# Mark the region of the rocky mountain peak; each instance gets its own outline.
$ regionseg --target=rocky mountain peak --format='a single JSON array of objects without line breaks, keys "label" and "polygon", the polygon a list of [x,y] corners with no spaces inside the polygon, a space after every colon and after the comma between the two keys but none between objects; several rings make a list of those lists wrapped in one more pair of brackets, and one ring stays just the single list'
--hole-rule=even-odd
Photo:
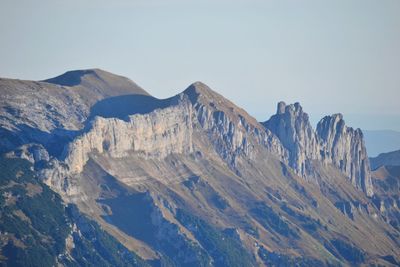
[{"label": "rocky mountain peak", "polygon": [[342,132],[345,128],[345,122],[343,119],[343,115],[339,113],[323,117],[319,122],[317,126],[317,129],[319,136],[325,140],[329,137],[325,135],[329,133],[327,132],[322,131],[322,129],[326,129],[328,128],[335,129],[338,131]]},{"label": "rocky mountain peak", "polygon": [[277,108],[277,114],[273,115],[269,120],[263,123],[264,126],[277,136],[283,145],[289,152],[288,164],[300,175],[305,177],[312,176],[312,160],[318,160],[333,165],[340,169],[351,181],[356,187],[364,191],[369,195],[373,194],[368,157],[367,155],[362,133],[360,129],[355,129],[346,126],[343,115],[339,113],[324,117],[318,124],[316,130],[313,129],[309,121],[308,114],[304,112],[300,104],[298,103],[287,105],[283,102],[279,102]]},{"label": "rocky mountain peak", "polygon": [[325,117],[318,123],[316,131],[322,147],[321,152],[322,160],[331,163],[339,168],[342,172],[346,174],[354,185],[358,188],[362,189],[367,195],[371,196],[373,193],[371,178],[371,173],[369,161],[363,137],[362,131],[359,129],[354,129],[346,125],[344,120],[342,114],[333,114],[335,115]]},{"label": "rocky mountain peak", "polygon": [[125,80],[129,80],[127,78],[113,74],[109,72],[99,69],[83,69],[81,70],[76,70],[68,71],[58,76],[45,80],[43,81],[50,83],[65,86],[77,86],[83,83],[93,83],[97,81],[110,82],[113,80],[121,79]]},{"label": "rocky mountain peak", "polygon": [[275,113],[279,114],[283,114],[285,113],[286,103],[282,101],[280,101],[277,106],[277,112]]},{"label": "rocky mountain peak", "polygon": [[[64,264],[64,259],[76,260],[76,265],[92,265],[99,260],[91,256],[106,251],[103,258],[125,255],[130,263],[141,264],[120,248],[124,245],[154,265],[251,266],[290,265],[294,262],[307,266],[344,265],[396,265],[400,257],[398,237],[398,188],[393,185],[393,179],[398,177],[399,170],[386,167],[375,174],[373,192],[368,161],[361,130],[346,126],[341,114],[325,116],[314,130],[301,104],[278,103],[276,114],[264,123],[259,123],[244,110],[200,82],[193,83],[184,92],[167,99],[158,99],[142,92],[130,80],[98,70],[71,71],[52,83],[0,79],[0,151],[7,157],[0,161],[1,190],[4,225],[8,233],[2,243],[4,253],[21,244],[31,249],[36,243],[55,253],[55,264]],[[40,234],[33,244],[23,236],[36,230],[37,213],[43,225],[48,227],[47,219],[70,224],[70,230],[60,231],[69,236],[55,239],[48,233]],[[49,196],[58,201],[45,185],[38,187],[38,179],[60,194],[67,207],[60,203],[56,218],[52,208],[31,210],[29,203],[41,207],[43,197]],[[66,252],[57,252],[49,245],[65,239]],[[110,245],[104,246],[98,242],[99,249],[95,251],[90,241],[102,238]],[[93,227],[82,218],[84,214],[98,222],[99,226]],[[27,160],[34,164],[16,169],[12,163],[24,166],[18,158]],[[122,244],[117,247],[112,239],[103,235],[107,231]],[[109,266],[128,266],[123,262],[109,261]],[[34,170],[35,177],[26,176],[28,168]],[[82,254],[87,261],[77,261]],[[29,250],[21,246],[21,254]],[[61,216],[64,209],[68,217]],[[60,229],[57,224],[51,229]]]},{"label": "rocky mountain peak", "polygon": [[275,154],[279,156],[285,154],[284,149],[277,138],[268,131],[265,131],[260,123],[241,108],[237,106],[232,102],[213,90],[205,84],[201,82],[195,82],[188,87],[182,94],[188,97],[193,106],[194,114],[197,119],[193,120],[199,123],[199,128],[206,131],[215,150],[228,165],[237,171],[236,166],[237,159],[242,156],[252,158],[255,154],[255,144],[259,145],[271,151],[276,152]]},{"label": "rocky mountain peak", "polygon": [[99,69],[85,69],[83,70],[78,70],[68,71],[61,75],[42,81],[44,82],[67,87],[82,87],[86,89],[90,89],[92,92],[106,96],[111,96],[132,94],[145,95],[149,95],[147,92],[131,80],[125,77],[121,76]]},{"label": "rocky mountain peak", "polygon": [[95,78],[99,79],[102,75],[102,73],[106,73],[106,72],[99,69],[87,69],[83,70],[78,70],[68,71],[56,77],[45,80],[43,81],[45,82],[66,86],[74,86],[78,85],[85,79],[87,80]]},{"label": "rocky mountain peak", "polygon": [[280,101],[277,106],[277,114],[292,113],[303,113],[303,111],[302,107],[299,102],[297,102],[293,104],[287,105],[285,102],[281,101]]},{"label": "rocky mountain peak", "polygon": [[317,157],[318,145],[316,135],[309,121],[308,114],[304,112],[300,104],[298,103],[287,105],[283,102],[279,102],[277,106],[277,114],[272,116],[269,120],[263,123],[263,125],[278,137],[284,146],[289,152],[289,165],[298,173],[304,176],[309,174],[310,166],[310,160]]},{"label": "rocky mountain peak", "polygon": [[193,83],[188,87],[188,88],[183,91],[183,94],[187,95],[193,104],[197,102],[206,102],[210,103],[211,102],[215,102],[215,98],[216,99],[224,101],[227,100],[222,96],[220,95],[216,92],[212,90],[209,86],[202,82],[198,81],[197,81]]},{"label": "rocky mountain peak", "polygon": [[208,92],[212,92],[213,91],[209,86],[204,83],[200,81],[196,81],[189,85],[185,91],[183,92],[188,93],[193,92],[193,91],[199,94],[203,94]]}]

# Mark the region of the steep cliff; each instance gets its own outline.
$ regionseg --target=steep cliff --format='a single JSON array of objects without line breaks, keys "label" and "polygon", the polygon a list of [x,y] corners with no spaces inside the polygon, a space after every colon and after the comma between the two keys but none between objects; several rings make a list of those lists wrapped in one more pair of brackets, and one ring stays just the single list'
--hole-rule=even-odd
[{"label": "steep cliff", "polygon": [[269,120],[262,124],[277,136],[285,147],[289,152],[289,157],[288,164],[300,175],[305,177],[312,176],[312,161],[317,160],[328,164],[332,164],[338,168],[349,178],[353,185],[363,191],[369,196],[373,196],[373,189],[371,179],[369,162],[361,130],[346,126],[341,114],[337,114],[324,117],[318,124],[315,132],[309,121],[307,113],[303,112],[302,108],[299,103],[292,105],[286,105],[283,101],[278,104],[277,114],[272,116]]},{"label": "steep cliff", "polygon": [[371,178],[371,171],[362,132],[360,129],[354,129],[345,125],[342,114],[336,114],[334,115],[325,117],[318,123],[316,131],[322,147],[321,152],[322,158],[325,162],[329,162],[336,166],[349,177],[353,185],[362,190],[369,196],[373,196],[373,188]]},{"label": "steep cliff", "polygon": [[132,94],[146,96],[149,94],[129,79],[98,69],[87,70],[71,71],[57,77],[44,81],[28,81],[12,79],[0,79],[0,136],[0,152],[10,151],[22,145],[33,143],[39,143],[45,146],[51,155],[59,156],[65,145],[73,139],[84,127],[91,112],[92,106],[99,101],[110,97]]},{"label": "steep cliff", "polygon": [[309,121],[308,114],[304,112],[299,103],[287,105],[283,102],[279,102],[277,108],[277,114],[272,116],[269,120],[263,123],[265,127],[275,134],[289,152],[288,164],[299,174],[305,176],[311,174],[311,160],[319,158],[319,149],[318,138]]},{"label": "steep cliff", "polygon": [[68,146],[65,152],[65,161],[72,173],[78,173],[82,171],[83,167],[89,158],[89,154],[93,152],[102,153],[106,153],[115,158],[121,158],[129,154],[134,152],[142,154],[145,158],[152,157],[162,158],[170,154],[177,153],[181,153],[186,154],[192,152],[192,107],[187,99],[180,95],[174,104],[167,108],[154,111],[148,114],[139,114],[128,116],[128,120],[126,121],[115,118],[108,118],[96,117],[91,123],[89,130],[78,137],[72,142]]},{"label": "steep cliff", "polygon": [[[53,159],[50,168],[40,170],[46,182],[59,192],[69,195],[76,194],[77,190],[74,185],[80,183],[71,177],[81,172],[92,153],[106,154],[112,158],[122,158],[134,154],[146,159],[152,158],[161,160],[171,154],[183,154],[188,155],[193,152],[203,150],[204,142],[210,142],[217,153],[236,174],[240,172],[236,165],[238,159],[249,160],[256,160],[260,150],[266,150],[282,160],[286,160],[287,154],[286,150],[272,133],[264,129],[257,121],[244,111],[200,82],[196,82],[190,86],[182,93],[170,98],[161,100],[150,97],[124,97],[111,99],[118,112],[109,108],[108,99],[105,104],[96,104],[93,109],[97,114],[89,123],[65,148],[60,160]],[[143,106],[143,100],[149,103]]]},{"label": "steep cliff", "polygon": [[[129,80],[95,70],[71,72],[46,82],[25,82],[30,86],[37,86],[34,98],[43,98],[35,111],[39,114],[29,117],[30,108],[21,106],[20,99],[27,99],[19,89],[14,97],[10,85],[0,97],[0,103],[22,110],[21,116],[13,115],[5,109],[1,109],[0,129],[6,129],[21,141],[7,148],[6,157],[24,158],[34,163],[33,168],[53,190],[61,194],[65,203],[75,203],[79,210],[97,222],[127,248],[154,264],[204,266],[261,266],[302,264],[306,266],[373,265],[396,264],[400,258],[398,228],[387,223],[386,218],[393,218],[394,206],[382,205],[391,208],[390,213],[381,212],[374,201],[378,199],[389,202],[393,197],[386,196],[383,189],[391,183],[391,178],[380,184],[376,196],[369,198],[372,192],[368,178],[369,168],[361,132],[346,126],[341,115],[327,116],[313,129],[306,114],[298,103],[291,105],[279,102],[277,114],[262,125],[245,111],[200,82],[190,85],[184,92],[167,99],[157,99],[135,88]],[[82,102],[82,106],[76,107],[83,116],[76,122],[74,109],[62,103],[60,92]],[[52,101],[54,95],[60,115],[49,112],[44,105],[46,93]],[[47,141],[56,134],[67,139],[56,143],[63,149],[56,153],[52,153],[53,144]],[[6,206],[18,199],[18,195],[4,194]],[[31,126],[19,132],[22,127],[7,127],[25,121]],[[33,189],[27,187],[27,192],[17,191],[20,195],[31,194]],[[70,115],[73,126],[66,127]],[[6,141],[14,140],[7,135]]]},{"label": "steep cliff", "polygon": [[201,129],[205,130],[217,153],[233,168],[235,167],[236,159],[241,156],[254,160],[256,155],[256,150],[259,145],[282,159],[288,156],[286,150],[275,136],[269,131],[265,131],[260,123],[259,123],[245,111],[237,106],[227,99],[212,90],[206,85],[200,82],[195,82],[184,91],[184,94],[188,95],[194,108],[196,121]]}]

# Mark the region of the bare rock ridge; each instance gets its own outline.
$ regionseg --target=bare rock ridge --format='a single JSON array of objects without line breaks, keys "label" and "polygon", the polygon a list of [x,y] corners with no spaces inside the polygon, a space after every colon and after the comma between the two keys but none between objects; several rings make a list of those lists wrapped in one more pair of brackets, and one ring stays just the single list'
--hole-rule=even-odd
[{"label": "bare rock ridge", "polygon": [[303,112],[302,108],[299,103],[287,105],[283,102],[279,102],[277,110],[277,114],[273,116],[267,121],[262,124],[277,136],[284,146],[289,152],[288,164],[301,176],[306,177],[312,174],[312,161],[317,160],[327,164],[332,164],[341,170],[350,180],[354,186],[363,191],[369,196],[373,195],[370,166],[361,130],[346,126],[342,114],[335,114],[331,116],[326,116],[319,122],[315,132],[310,123],[307,113]]},{"label": "bare rock ridge", "polygon": [[89,158],[89,154],[93,152],[102,153],[107,153],[114,158],[121,158],[128,155],[131,152],[137,152],[146,158],[152,157],[161,158],[173,153],[187,154],[192,152],[192,107],[187,100],[181,95],[176,105],[172,105],[168,107],[146,114],[129,115],[126,121],[115,118],[108,118],[96,117],[91,123],[90,130],[82,134],[69,144],[65,153],[65,161],[73,173],[80,173]]},{"label": "bare rock ridge", "polygon": [[[182,93],[166,100],[157,100],[160,104],[147,113],[130,110],[132,115],[127,114],[116,117],[103,116],[96,116],[91,122],[88,130],[77,137],[65,149],[63,158],[72,174],[81,172],[89,157],[91,152],[106,153],[115,158],[120,158],[134,152],[141,154],[145,158],[162,158],[174,153],[183,154],[193,152],[196,145],[193,141],[194,131],[205,131],[218,154],[234,169],[237,158],[241,156],[251,158],[255,156],[256,145],[260,145],[279,155],[286,155],[285,150],[281,145],[278,139],[268,131],[264,130],[260,124],[243,110],[238,108],[232,103],[216,93],[203,84],[198,82],[192,85]],[[131,106],[135,106],[136,102],[131,102]]]},{"label": "bare rock ridge", "polygon": [[95,92],[102,95],[107,96],[125,95],[134,93],[140,95],[149,95],[145,90],[140,87],[135,83],[129,79],[125,77],[113,74],[109,72],[99,69],[88,69],[82,70],[69,71],[63,74],[53,78],[42,81],[45,82],[50,83],[62,86],[66,86],[71,87],[78,86],[90,88]]},{"label": "bare rock ridge", "polygon": [[335,115],[325,117],[317,124],[317,136],[319,137],[322,147],[321,154],[323,160],[336,166],[349,177],[353,185],[361,189],[369,196],[373,196],[373,188],[371,178],[371,172],[367,153],[361,129],[354,129],[345,125],[342,114],[333,114]]},{"label": "bare rock ridge", "polygon": [[[182,93],[174,97],[163,100],[155,100],[158,104],[148,112],[136,112],[132,110],[122,116],[113,117],[106,114],[93,120],[89,131],[82,134],[69,144],[64,154],[64,159],[72,173],[79,173],[83,168],[92,152],[107,153],[116,158],[124,157],[131,152],[140,152],[145,158],[152,157],[162,158],[173,153],[189,153],[194,151],[193,133],[197,131],[205,131],[215,150],[228,165],[238,173],[236,165],[239,158],[255,159],[260,146],[278,157],[294,169],[296,173],[307,178],[313,177],[313,160],[319,160],[327,164],[333,164],[349,177],[354,186],[370,196],[373,194],[368,159],[360,130],[355,130],[345,125],[341,115],[335,115],[326,117],[318,124],[317,131],[313,130],[307,115],[302,109],[299,103],[292,105],[286,105],[282,102],[278,104],[277,114],[264,124],[265,128],[247,113],[199,81],[190,86]],[[136,102],[132,102],[131,106],[136,106]]]},{"label": "bare rock ridge", "polygon": [[258,145],[265,148],[283,160],[287,155],[286,151],[279,141],[270,131],[266,130],[251,116],[244,110],[238,107],[230,101],[219,94],[212,90],[206,85],[200,82],[195,82],[182,93],[188,96],[195,110],[196,121],[201,129],[205,130],[218,154],[234,169],[238,158],[242,156],[251,159],[255,158]]},{"label": "bare rock ridge", "polygon": [[[182,93],[172,98],[161,100],[153,97],[129,79],[97,69],[72,71],[42,82],[35,82],[5,79],[0,80],[2,96],[0,106],[2,113],[0,130],[5,137],[0,141],[3,150],[10,151],[24,145],[34,143],[42,145],[50,155],[64,160],[71,172],[79,172],[85,164],[91,152],[107,153],[118,158],[132,152],[139,152],[145,157],[163,157],[172,153],[189,153],[195,150],[194,134],[205,133],[215,150],[226,163],[239,174],[237,163],[241,160],[252,160],[257,158],[260,150],[266,150],[293,168],[296,173],[308,178],[313,176],[312,160],[320,160],[325,163],[331,163],[347,175],[354,185],[369,195],[373,194],[370,176],[370,168],[361,131],[346,126],[340,114],[326,117],[319,123],[316,132],[312,128],[306,114],[298,103],[291,105],[279,103],[276,115],[262,125],[245,111],[200,82],[193,83]],[[23,99],[28,93],[30,101]]]},{"label": "bare rock ridge", "polygon": [[308,114],[304,112],[299,103],[296,103],[291,105],[287,105],[283,102],[279,102],[277,108],[277,114],[273,116],[267,121],[263,123],[265,127],[275,134],[279,139],[283,145],[289,152],[288,164],[300,175],[305,176],[311,174],[311,161],[314,159],[318,159],[319,155],[319,149],[317,136],[309,121]]},{"label": "bare rock ridge", "polygon": [[125,95],[134,95],[146,97],[150,97],[149,94],[129,79],[98,69],[72,71],[51,79],[39,82],[10,79],[0,79],[0,133],[2,137],[0,141],[0,152],[10,151],[20,146],[31,143],[39,143],[45,146],[50,154],[57,156],[62,152],[64,146],[76,136],[85,126],[94,105],[103,99]]},{"label": "bare rock ridge", "polygon": [[[278,104],[276,115],[266,122],[260,123],[245,111],[201,82],[195,82],[182,92],[167,99],[158,99],[148,94],[128,79],[95,69],[69,72],[58,77],[42,82],[0,79],[0,154],[5,157],[26,159],[38,178],[61,196],[64,203],[74,205],[80,212],[93,219],[108,233],[124,246],[154,266],[229,266],[290,266],[295,262],[303,266],[398,266],[400,261],[399,240],[399,167],[385,166],[371,173],[362,132],[346,126],[341,114],[326,116],[313,128],[306,113],[298,102],[289,106],[282,102]],[[21,188],[20,172],[16,172],[15,183],[8,183],[19,189],[13,193],[8,185],[3,188],[3,204],[16,205],[20,195],[26,194],[33,203],[32,193],[38,194],[30,184],[26,183],[26,193]],[[72,231],[68,250],[81,252]],[[21,209],[21,213],[11,213],[13,217],[29,213]],[[26,239],[14,236],[24,244]]]}]

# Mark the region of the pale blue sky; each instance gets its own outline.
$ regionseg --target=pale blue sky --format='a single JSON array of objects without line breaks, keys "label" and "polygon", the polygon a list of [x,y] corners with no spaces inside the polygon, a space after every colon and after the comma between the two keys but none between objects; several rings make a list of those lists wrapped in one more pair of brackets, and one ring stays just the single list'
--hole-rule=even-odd
[{"label": "pale blue sky", "polygon": [[39,80],[55,76],[68,70],[98,67],[130,78],[155,96],[161,98],[168,97],[181,91],[194,81],[200,80],[230,99],[260,120],[264,120],[274,113],[277,101],[283,100],[289,103],[299,101],[310,115],[314,122],[324,114],[343,113],[348,124],[366,129],[389,129],[400,130],[400,0],[371,0],[297,1],[205,0],[201,1],[135,0],[108,1],[104,0],[23,0],[0,0],[0,76],[4,77]]}]

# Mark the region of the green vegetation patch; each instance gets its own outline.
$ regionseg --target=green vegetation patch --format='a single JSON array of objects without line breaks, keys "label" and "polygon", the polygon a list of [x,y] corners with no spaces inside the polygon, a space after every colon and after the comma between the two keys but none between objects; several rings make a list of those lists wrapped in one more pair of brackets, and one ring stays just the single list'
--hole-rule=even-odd
[{"label": "green vegetation patch", "polygon": [[[97,223],[86,218],[73,206],[65,207],[59,195],[54,192],[44,184],[39,181],[32,170],[32,166],[28,161],[21,159],[15,159],[0,157],[0,266],[30,266],[35,267],[56,266],[58,261],[65,266],[147,266],[148,264],[142,260],[135,254],[129,251],[114,238],[101,229]],[[66,238],[71,235],[75,247],[67,253],[66,246]],[[74,223],[80,231],[71,231]]]}]

